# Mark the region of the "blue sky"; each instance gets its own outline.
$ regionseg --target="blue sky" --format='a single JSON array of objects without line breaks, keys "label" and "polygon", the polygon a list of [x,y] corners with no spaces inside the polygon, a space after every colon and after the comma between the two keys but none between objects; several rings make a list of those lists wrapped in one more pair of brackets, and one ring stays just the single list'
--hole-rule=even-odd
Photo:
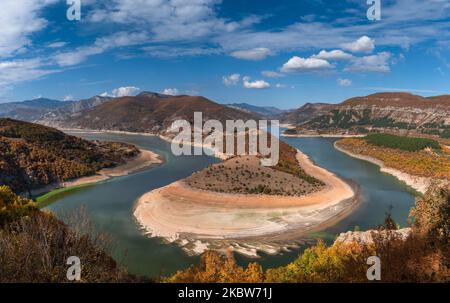
[{"label": "blue sky", "polygon": [[263,0],[81,0],[81,21],[69,21],[66,17],[67,5],[65,0],[2,0],[0,22],[0,102],[24,100],[41,96],[63,100],[80,99],[99,94],[118,96],[137,93],[142,90],[181,94],[202,95],[222,103],[245,102],[258,105],[294,108],[308,102],[340,102],[350,97],[370,94],[380,91],[406,91],[426,96],[450,93],[450,0],[381,0],[381,21],[368,21],[366,0]]}]

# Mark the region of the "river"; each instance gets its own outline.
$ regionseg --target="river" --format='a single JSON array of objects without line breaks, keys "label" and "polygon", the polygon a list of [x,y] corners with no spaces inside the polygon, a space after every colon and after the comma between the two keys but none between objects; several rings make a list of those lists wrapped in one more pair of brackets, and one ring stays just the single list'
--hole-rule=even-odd
[{"label": "river", "polygon": [[[46,208],[57,214],[75,212],[81,208],[84,208],[97,229],[110,235],[114,242],[113,255],[117,261],[133,273],[150,277],[169,274],[198,262],[198,257],[187,256],[178,246],[165,243],[158,239],[148,237],[143,234],[133,217],[134,204],[141,195],[156,188],[162,187],[187,176],[220,160],[206,156],[189,156],[178,157],[171,155],[170,144],[157,137],[139,135],[78,133],[75,135],[91,140],[121,141],[134,144],[142,148],[154,151],[164,156],[166,162],[161,166],[127,176],[116,178],[59,196]],[[331,242],[336,234],[357,228],[362,230],[369,229],[383,222],[386,213],[391,208],[394,219],[402,226],[406,225],[409,210],[414,204],[414,192],[394,177],[380,172],[376,165],[350,157],[334,149],[333,144],[336,140],[331,138],[283,138],[284,141],[295,147],[300,149],[319,165],[337,174],[358,184],[361,196],[361,202],[358,208],[346,218],[328,230],[312,235]],[[273,256],[264,255],[258,261],[265,267],[279,266],[293,261],[302,249]],[[237,261],[243,265],[252,260],[237,255]]]}]

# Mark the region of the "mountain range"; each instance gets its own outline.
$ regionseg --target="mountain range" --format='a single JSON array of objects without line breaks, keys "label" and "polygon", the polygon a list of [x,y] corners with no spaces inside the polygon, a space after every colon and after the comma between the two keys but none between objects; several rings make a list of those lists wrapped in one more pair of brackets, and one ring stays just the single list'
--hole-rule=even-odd
[{"label": "mountain range", "polygon": [[39,120],[42,116],[50,111],[58,109],[63,107],[68,106],[74,102],[70,101],[66,102],[44,98],[39,98],[20,102],[2,103],[0,105],[0,118],[8,117],[20,120],[29,121]]},{"label": "mountain range", "polygon": [[283,110],[276,107],[270,106],[257,106],[246,103],[235,103],[231,104],[227,104],[228,107],[244,111],[244,112],[256,114],[260,116],[261,118],[270,119],[276,119],[281,116],[281,115],[286,114],[291,112],[291,110]]},{"label": "mountain range", "polygon": [[193,112],[203,112],[203,120],[214,119],[221,121],[243,119],[278,119],[282,123],[294,124],[295,128],[287,133],[308,135],[327,134],[339,135],[346,134],[358,134],[370,132],[388,132],[449,138],[450,134],[450,95],[424,97],[407,93],[378,93],[363,97],[355,97],[338,104],[316,103],[307,103],[299,108],[291,110],[282,110],[275,107],[261,107],[244,103],[222,105],[200,96],[173,96],[150,92],[143,92],[134,97],[121,97],[117,98],[97,96],[83,100],[66,102],[42,98],[28,101],[0,104],[0,116],[38,123],[59,128],[76,128],[149,132],[163,134],[175,120],[183,119],[193,122]]}]

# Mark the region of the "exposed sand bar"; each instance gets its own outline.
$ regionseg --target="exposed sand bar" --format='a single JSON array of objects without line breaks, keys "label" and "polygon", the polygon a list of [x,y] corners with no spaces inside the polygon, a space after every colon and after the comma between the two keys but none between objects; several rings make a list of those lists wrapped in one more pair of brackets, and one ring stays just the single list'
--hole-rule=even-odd
[{"label": "exposed sand bar", "polygon": [[[330,172],[313,164],[309,158],[299,151],[296,158],[307,173],[323,181],[326,185],[323,190],[311,194],[307,196],[297,197],[262,195],[239,195],[198,190],[190,187],[181,180],[162,188],[151,191],[140,198],[136,205],[134,215],[145,231],[152,237],[161,237],[171,242],[183,243],[216,240],[263,240],[267,242],[271,239],[293,240],[298,239],[300,234],[323,228],[332,221],[341,216],[354,206],[355,199],[355,193],[351,186]],[[195,251],[198,253],[207,248],[204,244],[202,249]]]}]

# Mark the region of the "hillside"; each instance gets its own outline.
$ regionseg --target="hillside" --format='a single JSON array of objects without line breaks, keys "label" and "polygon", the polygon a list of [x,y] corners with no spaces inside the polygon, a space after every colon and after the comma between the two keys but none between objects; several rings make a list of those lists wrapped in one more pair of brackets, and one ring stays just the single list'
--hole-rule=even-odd
[{"label": "hillside", "polygon": [[28,199],[18,196],[6,186],[0,186],[0,266],[2,270],[0,276],[0,283],[67,283],[67,262],[68,256],[76,256],[83,260],[81,283],[92,282],[110,283],[115,282],[145,282],[140,278],[130,274],[110,256],[110,251],[108,244],[108,236],[102,233],[94,232],[90,222],[85,212],[72,212],[66,218],[64,223],[56,218],[52,213],[39,210],[34,202]]},{"label": "hillside", "polygon": [[329,111],[297,127],[297,133],[302,134],[309,133],[324,134],[351,134],[366,133],[371,131],[378,132],[389,132],[412,135],[432,136],[446,138],[450,137],[450,96],[446,95],[427,98],[406,93],[380,93],[362,97],[352,98],[337,105]]},{"label": "hillside", "polygon": [[315,118],[322,115],[327,113],[334,108],[335,105],[331,104],[323,103],[307,103],[300,108],[290,111],[288,111],[280,115],[279,118],[283,123],[286,123],[296,125],[302,124]]},{"label": "hillside", "polygon": [[442,181],[443,183],[450,184],[450,154],[449,150],[434,140],[421,138],[405,137],[386,134],[372,134],[362,138],[346,138],[336,142],[336,146],[341,149],[355,155],[366,157],[367,160],[374,159],[382,162],[385,167],[394,169],[412,176],[427,178],[435,182]]},{"label": "hillside", "polygon": [[113,98],[111,97],[94,96],[94,97],[82,100],[70,102],[69,101],[66,105],[53,110],[47,111],[43,114],[37,119],[31,122],[36,122],[50,126],[57,125],[63,121],[67,120],[71,117],[75,117],[79,115],[83,111],[100,105],[111,100]]},{"label": "hillside", "polygon": [[227,104],[228,107],[244,111],[245,112],[254,114],[266,119],[275,119],[281,115],[286,113],[290,111],[286,110],[283,110],[276,107],[270,106],[257,106],[245,103],[234,103],[232,104]]},{"label": "hillside", "polygon": [[139,152],[137,148],[129,144],[92,142],[64,134],[58,130],[36,124],[9,119],[0,119],[0,185],[7,185],[16,192],[21,192],[41,187],[56,182],[61,182],[84,176],[91,175],[103,168],[112,167],[122,163],[126,160],[136,156]]},{"label": "hillside", "polygon": [[184,180],[189,186],[199,189],[225,193],[252,194],[282,195],[287,196],[299,196],[306,195],[319,190],[324,186],[323,182],[307,174],[300,166],[296,158],[297,150],[280,140],[280,156],[279,163],[273,167],[267,167],[261,166],[259,157],[255,156],[237,156],[227,160],[222,163],[213,165],[199,172],[197,172]]},{"label": "hillside", "polygon": [[0,104],[0,118],[10,118],[32,122],[41,118],[45,114],[49,112],[66,106],[70,106],[72,102],[66,102],[55,100],[42,98],[35,99],[26,101],[6,103]]},{"label": "hillside", "polygon": [[202,97],[192,96],[159,96],[142,94],[135,97],[125,97],[117,98],[93,108],[80,112],[76,117],[71,117],[57,126],[64,127],[103,130],[112,130],[136,132],[141,132],[164,133],[171,125],[173,121],[183,119],[187,120],[193,123],[194,112],[202,112],[204,120],[211,119],[215,119],[220,121],[240,119],[246,120],[251,119],[258,119],[255,115],[221,105]]}]

